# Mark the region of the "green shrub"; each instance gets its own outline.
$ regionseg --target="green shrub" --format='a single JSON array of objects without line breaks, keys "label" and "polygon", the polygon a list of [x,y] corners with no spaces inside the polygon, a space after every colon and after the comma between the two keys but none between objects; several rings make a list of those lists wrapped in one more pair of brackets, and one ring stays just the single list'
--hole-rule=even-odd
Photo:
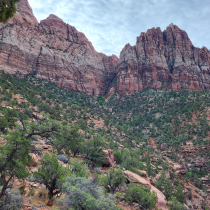
[{"label": "green shrub", "polygon": [[63,191],[66,195],[63,201],[63,205],[65,210],[70,210],[68,209],[72,208],[76,210],[107,210],[118,210],[118,209],[117,205],[116,207],[114,201],[114,196],[110,195],[104,195],[102,189],[95,183],[92,180],[80,177],[68,177],[62,187]]},{"label": "green shrub", "polygon": [[123,160],[123,159],[122,155],[120,151],[114,151],[113,155],[114,153],[114,158],[117,164],[121,164]]},{"label": "green shrub", "polygon": [[140,205],[145,209],[149,209],[147,210],[154,209],[156,206],[157,198],[155,194],[150,192],[149,188],[143,188],[141,185],[137,186],[133,183],[132,182],[126,191],[125,196],[126,201],[130,202],[131,203],[136,202]]},{"label": "green shrub", "polygon": [[89,172],[88,166],[86,164],[79,160],[75,158],[76,159],[70,159],[69,164],[70,165],[68,165],[71,172],[72,173],[77,177],[84,177],[88,178]]},{"label": "green shrub", "polygon": [[170,203],[169,210],[187,210],[187,208],[185,207],[180,203],[176,200],[175,199],[173,196],[172,199]]},{"label": "green shrub", "polygon": [[[0,209],[5,210],[18,210],[22,209],[23,203],[23,197],[21,196],[19,191],[14,189],[7,189],[6,191],[6,195],[4,195],[2,199],[0,201]],[[0,191],[1,189],[3,187],[0,187]]]},{"label": "green shrub", "polygon": [[68,161],[68,159],[63,155],[58,155],[58,160],[62,161],[63,163],[67,163]]},{"label": "green shrub", "polygon": [[192,198],[192,193],[190,192],[188,192],[188,199],[191,200]]}]

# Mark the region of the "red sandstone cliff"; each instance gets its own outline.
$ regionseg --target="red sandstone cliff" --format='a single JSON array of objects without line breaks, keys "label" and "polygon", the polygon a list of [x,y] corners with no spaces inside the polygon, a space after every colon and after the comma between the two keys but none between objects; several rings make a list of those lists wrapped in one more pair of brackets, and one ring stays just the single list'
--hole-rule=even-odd
[{"label": "red sandstone cliff", "polygon": [[119,59],[115,56],[107,56],[101,53],[96,52],[90,41],[86,37],[83,33],[79,32],[73,27],[68,24],[64,23],[61,19],[54,15],[50,15],[47,19],[43,20],[39,23],[34,16],[31,8],[27,0],[23,0],[17,5],[18,11],[14,17],[6,24],[0,24],[0,69],[12,74],[18,71],[24,74],[35,72],[37,73],[37,77],[47,79],[68,90],[79,90],[87,93],[96,95],[103,94],[109,86],[115,74],[115,67]]},{"label": "red sandstone cliff", "polygon": [[184,88],[191,90],[197,90],[210,89],[210,52],[204,47],[200,49],[193,46],[186,32],[172,24],[163,32],[158,28],[149,29],[146,33],[142,33],[137,39],[135,47],[128,44],[123,48],[119,60],[116,55],[109,56],[96,52],[92,44],[83,33],[79,32],[72,26],[65,23],[55,15],[51,15],[46,19],[38,23],[27,0],[22,0],[18,5],[18,11],[14,17],[6,24],[0,24],[0,70],[13,74],[18,71],[24,74],[35,72],[37,73],[37,77],[47,79],[68,90],[78,90],[95,95],[104,94],[110,87],[113,78],[116,78],[116,86],[111,88],[110,93],[117,89],[120,93],[140,91],[145,88],[150,87],[158,88],[163,87],[175,90],[180,90]]},{"label": "red sandstone cliff", "polygon": [[121,94],[127,91],[131,93],[142,90],[145,88],[150,87],[158,88],[163,87],[169,88],[175,90],[181,90],[182,88],[186,88],[190,90],[199,90],[210,89],[210,52],[204,47],[200,49],[193,46],[186,32],[180,29],[175,25],[171,24],[165,31],[161,32],[160,28],[156,28],[149,29],[146,33],[142,33],[137,39],[135,47],[128,44],[124,47],[120,55],[120,60],[116,68],[117,70],[117,89]]}]

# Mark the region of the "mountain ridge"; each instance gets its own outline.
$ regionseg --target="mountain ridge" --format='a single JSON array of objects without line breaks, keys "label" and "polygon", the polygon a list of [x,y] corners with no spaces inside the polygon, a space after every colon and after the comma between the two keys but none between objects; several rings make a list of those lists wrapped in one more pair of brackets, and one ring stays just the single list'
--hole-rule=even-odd
[{"label": "mountain ridge", "polygon": [[78,90],[95,95],[104,94],[106,90],[113,78],[114,74],[114,67],[118,59],[115,55],[109,56],[96,52],[91,42],[86,37],[84,34],[76,30],[76,28],[65,23],[61,19],[54,15],[51,15],[46,19],[38,23],[27,0],[23,0],[17,4],[18,11],[12,19],[6,24],[0,24],[0,69],[8,73],[13,74],[18,71],[25,74],[36,72],[37,77],[49,80],[55,83],[59,86],[68,90]]},{"label": "mountain ridge", "polygon": [[159,27],[157,28],[148,29],[146,33],[142,32],[136,41],[136,45],[132,46],[129,44],[125,45],[120,55],[120,59],[117,65],[117,85],[116,89],[121,93],[127,91],[131,93],[142,90],[148,87],[156,88],[165,87],[174,90],[179,91],[183,88],[191,90],[199,90],[210,89],[210,84],[209,86],[210,79],[209,75],[210,69],[210,53],[207,48],[204,47],[200,49],[193,46],[186,32],[180,29],[175,25],[171,24],[162,32]]},{"label": "mountain ridge", "polygon": [[129,93],[131,94],[149,87],[154,88],[166,88],[181,92],[182,88],[194,91],[210,89],[210,51],[206,48],[195,48],[185,31],[181,30],[178,26],[171,24],[163,31],[159,28],[148,29],[146,33],[142,31],[136,40],[136,45],[126,44],[122,50],[119,59],[116,55],[108,56],[97,52],[92,44],[87,38],[84,33],[77,31],[75,27],[71,26],[55,15],[51,14],[46,19],[42,20],[38,23],[27,0],[23,0],[17,4],[18,10],[14,17],[6,24],[0,24],[0,69],[8,73],[13,74],[18,71],[25,74],[36,72],[37,77],[49,80],[57,84],[58,86],[68,90],[77,90],[97,96],[117,91],[121,94]]}]

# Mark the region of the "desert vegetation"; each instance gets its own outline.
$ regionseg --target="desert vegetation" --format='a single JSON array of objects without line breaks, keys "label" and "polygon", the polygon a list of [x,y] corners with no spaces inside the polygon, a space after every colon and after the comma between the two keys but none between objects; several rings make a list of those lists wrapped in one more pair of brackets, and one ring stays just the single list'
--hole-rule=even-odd
[{"label": "desert vegetation", "polygon": [[[18,73],[12,76],[2,72],[0,76],[0,129],[1,135],[0,144],[0,206],[5,209],[12,209],[15,204],[14,209],[26,208],[25,203],[27,199],[31,201],[31,207],[42,198],[46,200],[41,208],[47,205],[59,209],[123,209],[125,205],[135,209],[154,209],[158,207],[162,195],[168,201],[167,208],[174,209],[184,209],[196,204],[199,208],[207,209],[209,205],[207,197],[209,188],[207,183],[210,169],[209,154],[209,116],[210,106],[209,97],[210,91],[190,92],[186,90],[179,92],[161,89],[149,89],[130,95],[119,95],[116,91],[113,95],[96,97],[77,91],[67,91],[46,80],[36,78],[34,74],[24,75],[21,79]],[[41,189],[34,188],[37,184]],[[33,157],[39,157],[36,162]],[[16,183],[22,183],[18,188]],[[153,187],[157,191],[152,191]],[[8,204],[4,203],[8,200]]]}]

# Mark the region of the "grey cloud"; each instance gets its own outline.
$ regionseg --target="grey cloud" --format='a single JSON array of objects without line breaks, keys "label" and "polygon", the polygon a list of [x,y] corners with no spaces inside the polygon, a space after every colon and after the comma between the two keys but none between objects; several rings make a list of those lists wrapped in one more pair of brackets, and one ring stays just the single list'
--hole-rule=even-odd
[{"label": "grey cloud", "polygon": [[114,54],[118,55],[126,43],[135,44],[136,38],[142,32],[144,32],[153,27],[160,27],[163,31],[172,22],[187,32],[193,44],[197,47],[202,47],[203,45],[210,49],[210,38],[209,33],[210,17],[210,7],[209,0],[185,0],[187,1],[179,0],[109,0],[62,0],[58,1],[52,0],[29,0],[35,15],[40,22],[40,18],[45,18],[50,14],[54,14],[61,18],[66,22],[76,27],[79,31],[83,32],[92,43],[97,51],[109,54]]}]

